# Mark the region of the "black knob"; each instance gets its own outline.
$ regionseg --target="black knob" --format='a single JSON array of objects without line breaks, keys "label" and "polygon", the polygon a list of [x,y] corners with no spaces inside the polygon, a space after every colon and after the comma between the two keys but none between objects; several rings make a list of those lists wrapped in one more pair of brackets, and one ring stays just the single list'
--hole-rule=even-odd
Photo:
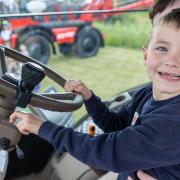
[{"label": "black knob", "polygon": [[34,63],[28,62],[29,63],[25,63],[22,67],[21,80],[21,90],[22,90],[26,92],[31,92],[37,84],[39,84],[41,80],[45,77],[44,69],[40,66]]},{"label": "black knob", "polygon": [[0,149],[7,150],[8,149],[10,144],[10,140],[5,137],[2,137],[0,140]]}]

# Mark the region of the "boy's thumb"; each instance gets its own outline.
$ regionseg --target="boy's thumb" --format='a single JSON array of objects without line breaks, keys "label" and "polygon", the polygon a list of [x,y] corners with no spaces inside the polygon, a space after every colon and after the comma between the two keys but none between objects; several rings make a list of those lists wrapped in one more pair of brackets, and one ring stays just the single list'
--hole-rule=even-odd
[{"label": "boy's thumb", "polygon": [[137,174],[138,178],[141,180],[157,180],[155,178],[146,173],[142,171],[138,171]]}]

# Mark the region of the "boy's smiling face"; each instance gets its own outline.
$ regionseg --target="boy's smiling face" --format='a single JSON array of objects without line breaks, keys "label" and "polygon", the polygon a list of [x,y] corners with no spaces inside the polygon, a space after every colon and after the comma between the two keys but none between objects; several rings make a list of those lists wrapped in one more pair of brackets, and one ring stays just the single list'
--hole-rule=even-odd
[{"label": "boy's smiling face", "polygon": [[153,30],[149,44],[147,49],[144,49],[144,65],[146,66],[148,75],[153,84],[153,97],[157,100],[162,100],[170,98],[180,94],[180,28],[177,28],[174,23],[169,23],[171,24],[158,25],[153,28]]}]

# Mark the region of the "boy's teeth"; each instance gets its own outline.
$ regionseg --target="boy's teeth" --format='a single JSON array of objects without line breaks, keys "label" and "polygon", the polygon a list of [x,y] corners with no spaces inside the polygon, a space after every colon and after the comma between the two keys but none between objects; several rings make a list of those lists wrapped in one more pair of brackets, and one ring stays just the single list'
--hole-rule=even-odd
[{"label": "boy's teeth", "polygon": [[180,75],[173,74],[167,73],[160,73],[163,75],[175,77],[180,77]]},{"label": "boy's teeth", "polygon": [[159,74],[163,74],[161,75],[166,76],[168,78],[175,79],[179,79],[180,77],[180,75],[173,74],[165,73],[164,74],[163,72]]}]

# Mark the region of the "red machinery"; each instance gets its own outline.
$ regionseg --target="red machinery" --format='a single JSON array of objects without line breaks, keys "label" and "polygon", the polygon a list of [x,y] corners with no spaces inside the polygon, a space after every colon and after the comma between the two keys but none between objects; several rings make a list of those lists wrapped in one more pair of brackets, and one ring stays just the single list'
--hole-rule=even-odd
[{"label": "red machinery", "polygon": [[[78,5],[78,3],[74,3],[62,2],[55,1],[47,3],[47,9],[43,12],[61,12],[82,11],[111,10],[115,10],[111,12],[93,13],[83,13],[59,15],[52,15],[27,17],[17,18],[9,18],[9,23],[12,33],[10,39],[11,47],[16,49],[21,50],[22,44],[26,49],[30,56],[36,59],[45,64],[48,62],[50,54],[50,46],[52,46],[53,52],[56,52],[55,44],[57,44],[61,53],[66,54],[74,53],[81,57],[88,57],[96,55],[100,47],[104,45],[103,37],[100,31],[96,28],[92,26],[92,22],[99,20],[104,20],[111,16],[118,15],[124,11],[133,10],[138,10],[148,8],[153,4],[153,0],[126,0],[126,3],[125,3],[119,7],[115,7],[112,0],[91,0],[91,2],[83,5]],[[0,43],[4,44],[3,40],[4,39],[0,38]],[[3,27],[3,22],[1,24]]]}]

